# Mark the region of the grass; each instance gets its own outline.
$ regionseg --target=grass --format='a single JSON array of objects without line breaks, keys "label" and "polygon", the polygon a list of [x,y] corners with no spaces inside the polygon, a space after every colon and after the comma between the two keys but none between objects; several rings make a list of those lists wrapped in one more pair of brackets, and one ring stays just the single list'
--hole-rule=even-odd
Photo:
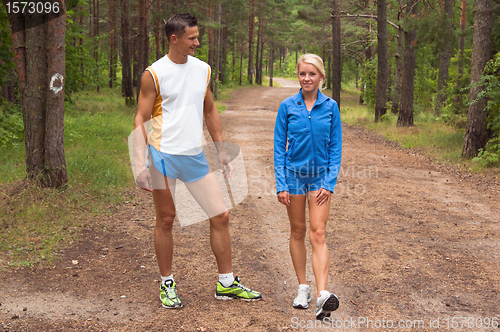
[{"label": "grass", "polygon": [[[471,161],[472,160],[461,156],[464,139],[465,131],[447,125],[439,121],[433,113],[425,112],[416,114],[414,118],[414,126],[409,128],[396,126],[398,116],[389,113],[384,116],[384,120],[378,123],[374,123],[374,110],[369,110],[367,106],[359,104],[359,91],[353,86],[342,86],[341,97],[341,115],[342,121],[352,125],[359,125],[371,131],[382,135],[385,139],[398,141],[403,148],[415,149],[420,151],[431,158],[441,163],[454,165],[463,170],[480,173],[492,174],[498,177],[499,169],[486,169]],[[331,95],[331,90],[322,91],[327,95]]]},{"label": "grass", "polygon": [[133,129],[133,123],[136,107],[127,107],[118,90],[102,89],[100,93],[86,92],[74,96],[74,104],[67,104],[65,118],[65,150],[68,178],[68,185],[63,189],[40,188],[35,184],[24,181],[25,171],[24,157],[25,153],[24,144],[0,148],[0,196],[0,229],[0,266],[32,266],[38,263],[50,262],[56,254],[58,248],[77,240],[80,228],[88,226],[94,216],[110,213],[112,204],[121,201],[123,194],[123,189],[133,184],[133,178],[129,164],[127,137]]}]

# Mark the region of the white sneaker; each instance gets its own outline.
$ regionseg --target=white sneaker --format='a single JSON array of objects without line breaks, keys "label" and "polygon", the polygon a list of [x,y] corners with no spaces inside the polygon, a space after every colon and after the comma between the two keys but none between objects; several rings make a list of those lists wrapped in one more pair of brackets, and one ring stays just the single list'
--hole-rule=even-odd
[{"label": "white sneaker", "polygon": [[320,292],[320,296],[317,300],[317,304],[316,319],[322,320],[326,317],[330,317],[331,312],[336,310],[339,306],[339,301],[336,295],[332,294],[325,290]]},{"label": "white sneaker", "polygon": [[298,290],[298,294],[296,298],[294,299],[293,303],[293,307],[300,309],[307,309],[311,300],[310,294],[311,292],[309,286],[304,284],[300,284]]}]

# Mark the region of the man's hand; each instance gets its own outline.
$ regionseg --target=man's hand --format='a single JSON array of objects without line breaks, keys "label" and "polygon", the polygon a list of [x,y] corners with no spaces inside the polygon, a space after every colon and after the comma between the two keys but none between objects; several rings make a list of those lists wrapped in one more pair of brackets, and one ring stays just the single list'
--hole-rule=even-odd
[{"label": "man's hand", "polygon": [[232,174],[233,168],[230,162],[231,161],[229,157],[225,151],[222,151],[218,153],[219,168],[222,173],[223,173],[225,178],[230,179]]},{"label": "man's hand", "polygon": [[282,191],[278,193],[277,197],[279,202],[287,206],[289,206],[290,202],[289,193],[288,191]]},{"label": "man's hand", "polygon": [[141,188],[147,191],[151,192],[153,191],[152,182],[151,176],[148,169],[146,169],[139,174],[138,173],[136,180],[136,184]]}]

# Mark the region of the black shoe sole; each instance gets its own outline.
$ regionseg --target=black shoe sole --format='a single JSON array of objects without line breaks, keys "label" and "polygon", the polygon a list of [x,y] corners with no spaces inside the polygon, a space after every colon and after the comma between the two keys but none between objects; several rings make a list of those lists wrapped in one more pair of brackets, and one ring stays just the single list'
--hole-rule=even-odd
[{"label": "black shoe sole", "polygon": [[326,317],[330,317],[330,313],[333,311],[337,310],[339,306],[339,301],[337,297],[333,294],[330,294],[329,298],[325,300],[322,307],[321,312],[317,314],[316,319],[321,320],[325,318]]}]

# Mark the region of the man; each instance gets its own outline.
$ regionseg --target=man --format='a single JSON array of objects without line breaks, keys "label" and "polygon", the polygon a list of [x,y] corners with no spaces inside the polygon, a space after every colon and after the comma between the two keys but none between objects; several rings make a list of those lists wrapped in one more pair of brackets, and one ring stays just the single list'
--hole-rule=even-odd
[{"label": "man", "polygon": [[[149,146],[148,154],[150,173],[142,171],[146,166],[136,159],[138,185],[147,190],[152,191],[156,213],[156,224],[154,234],[154,244],[161,276],[160,298],[165,308],[181,308],[182,304],[177,294],[176,287],[172,274],[173,242],[172,226],[176,211],[174,203],[176,178],[182,180],[190,192],[208,215],[210,220],[210,237],[211,247],[217,262],[219,274],[215,297],[219,299],[241,299],[251,301],[263,299],[261,294],[243,286],[232,272],[231,251],[229,229],[229,214],[224,205],[221,191],[213,173],[209,173],[209,168],[201,147],[203,136],[203,118],[218,152],[218,159],[221,170],[228,179],[231,175],[232,169],[229,158],[224,149],[220,118],[210,90],[210,66],[194,57],[195,48],[199,46],[197,20],[189,14],[178,14],[169,19],[165,26],[165,30],[169,46],[168,54],[148,67],[142,76],[135,126],[140,134],[134,136],[134,146],[139,139],[146,140]],[[153,129],[148,138],[143,125],[151,120]],[[144,156],[146,151],[140,151],[135,155]]]}]

